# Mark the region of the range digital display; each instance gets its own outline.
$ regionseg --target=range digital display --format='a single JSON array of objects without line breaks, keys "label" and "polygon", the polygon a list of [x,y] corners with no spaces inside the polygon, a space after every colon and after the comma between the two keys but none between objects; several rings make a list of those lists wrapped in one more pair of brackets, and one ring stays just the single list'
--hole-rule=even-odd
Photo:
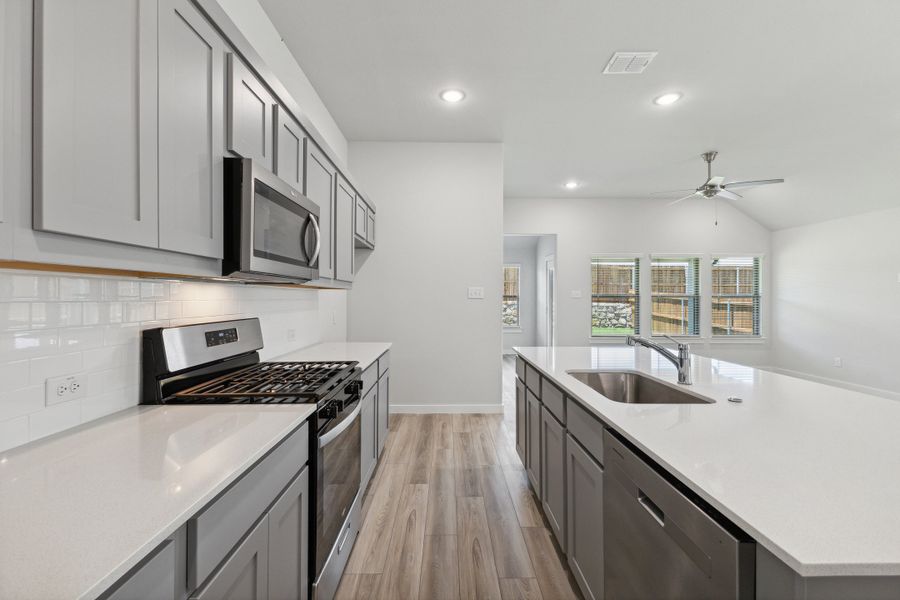
[{"label": "range digital display", "polygon": [[238,335],[236,327],[222,330],[210,331],[205,333],[206,343],[207,347],[212,347],[237,342],[238,340]]}]

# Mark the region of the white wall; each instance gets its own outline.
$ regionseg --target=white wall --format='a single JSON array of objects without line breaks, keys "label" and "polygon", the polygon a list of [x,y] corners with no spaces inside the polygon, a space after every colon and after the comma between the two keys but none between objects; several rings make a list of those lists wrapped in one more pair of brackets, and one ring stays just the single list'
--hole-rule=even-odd
[{"label": "white wall", "polygon": [[[537,273],[536,278],[536,290],[537,294],[536,311],[536,325],[537,329],[535,339],[536,345],[541,346],[554,345],[555,341],[548,339],[547,330],[547,304],[548,300],[547,277],[547,260],[551,258],[555,267],[556,264],[556,235],[543,235],[537,237],[538,241],[535,250],[535,256]],[[556,298],[558,302],[558,284]]]},{"label": "white wall", "polygon": [[[349,336],[355,341],[393,341],[391,364],[391,410],[417,412],[472,412],[501,410],[501,328],[500,316],[502,245],[502,145],[487,143],[422,143],[350,142],[350,165],[354,174],[377,202],[378,246],[358,272],[349,300]],[[484,300],[467,300],[467,285],[484,287]]]},{"label": "white wall", "polygon": [[[774,338],[775,364],[780,370],[824,380],[889,391],[900,397],[900,355],[894,346],[900,335],[900,209],[894,209],[777,231],[772,236],[772,251],[774,259]],[[841,357],[843,366],[839,369],[833,366],[834,357]]]},{"label": "white wall", "polygon": [[347,162],[347,140],[309,80],[283,41],[275,26],[257,0],[216,0],[293,97],[324,138],[324,140],[342,161]]},{"label": "white wall", "polygon": [[520,269],[519,281],[520,285],[519,316],[519,327],[503,327],[503,347],[504,353],[510,353],[513,346],[532,346],[536,344],[537,276],[536,249],[537,249],[538,236],[504,236],[503,247],[503,265],[518,265]]},{"label": "white wall", "polygon": [[[232,284],[180,282],[74,276],[16,271],[0,271],[0,451],[55,433],[139,403],[140,351],[140,331],[147,328],[256,316],[260,317],[265,346],[261,353],[264,360],[322,341],[346,340],[346,292],[310,290]],[[80,374],[87,385],[85,398],[45,407],[45,380],[49,377]]]},{"label": "white wall", "polygon": [[[748,253],[764,255],[764,288],[768,289],[767,260],[770,249],[770,231],[725,202],[718,203],[718,226],[714,225],[713,205],[709,201],[691,200],[669,207],[666,200],[546,199],[506,199],[504,206],[504,233],[557,234],[557,345],[582,346],[597,341],[590,338],[590,258],[598,254],[681,254],[706,256],[723,253],[737,254]],[[694,344],[694,352],[755,365],[767,365],[770,357],[767,343],[723,343],[698,340]],[[768,300],[764,295],[763,307],[764,319],[768,312]],[[581,298],[572,298],[572,291],[580,291]]]}]

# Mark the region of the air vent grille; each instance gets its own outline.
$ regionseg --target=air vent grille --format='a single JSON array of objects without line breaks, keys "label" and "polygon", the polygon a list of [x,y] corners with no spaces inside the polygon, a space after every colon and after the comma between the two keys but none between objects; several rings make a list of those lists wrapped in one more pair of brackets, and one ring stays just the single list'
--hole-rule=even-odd
[{"label": "air vent grille", "polygon": [[607,64],[603,72],[605,74],[642,74],[646,68],[657,54],[657,52],[615,52]]}]

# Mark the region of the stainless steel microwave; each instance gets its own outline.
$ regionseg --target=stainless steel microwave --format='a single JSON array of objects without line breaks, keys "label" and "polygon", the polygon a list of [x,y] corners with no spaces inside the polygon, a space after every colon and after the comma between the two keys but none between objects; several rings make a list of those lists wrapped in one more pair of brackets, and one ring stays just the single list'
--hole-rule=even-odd
[{"label": "stainless steel microwave", "polygon": [[318,263],[321,246],[321,234],[319,226],[319,208],[316,204],[273,174],[250,159],[229,157],[225,159],[224,214],[224,244],[223,277],[275,283],[308,281],[318,278]]}]

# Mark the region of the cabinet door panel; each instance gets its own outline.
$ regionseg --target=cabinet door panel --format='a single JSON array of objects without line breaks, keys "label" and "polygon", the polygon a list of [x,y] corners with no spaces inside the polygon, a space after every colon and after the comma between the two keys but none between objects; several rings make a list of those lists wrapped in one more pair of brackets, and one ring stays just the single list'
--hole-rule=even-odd
[{"label": "cabinet door panel", "polygon": [[157,78],[157,2],[136,0],[73,0],[62,2],[39,0],[35,1],[34,228],[38,229],[148,247],[158,247]]},{"label": "cabinet door panel", "polygon": [[377,429],[378,433],[377,437],[378,455],[380,456],[384,449],[386,439],[389,433],[389,387],[390,373],[386,372],[381,378],[378,383],[377,408]]},{"label": "cabinet door panel", "polygon": [[228,149],[242,157],[250,158],[270,171],[274,171],[274,133],[273,116],[275,101],[269,92],[242,61],[235,54],[229,54],[229,84]]},{"label": "cabinet door panel", "polygon": [[308,596],[309,526],[308,514],[309,498],[309,470],[305,467],[270,509],[268,517],[269,539],[268,568],[269,600],[306,600]]},{"label": "cabinet door panel", "polygon": [[526,416],[527,412],[527,404],[524,383],[517,379],[516,382],[516,449],[523,466],[527,464],[527,420]]},{"label": "cabinet door panel", "polygon": [[543,405],[541,414],[541,483],[543,487],[541,495],[545,514],[552,530],[561,548],[565,550],[566,527],[565,514],[566,509],[565,468],[566,464],[565,445],[565,429],[553,416],[547,408]]},{"label": "cabinet door panel", "polygon": [[141,568],[130,576],[124,583],[108,596],[106,600],[143,600],[149,598],[157,600],[176,600],[176,571],[175,567],[176,549],[173,540],[166,540],[154,551],[152,555]]},{"label": "cabinet door panel", "polygon": [[195,600],[263,600],[268,598],[268,516],[263,518],[225,561],[199,592],[192,596]]},{"label": "cabinet door panel", "polygon": [[319,205],[320,212],[321,247],[319,261],[319,277],[323,279],[330,279],[334,277],[334,209],[337,171],[320,150],[312,143],[308,142],[306,146],[306,170],[305,195]]},{"label": "cabinet door panel", "polygon": [[540,433],[541,425],[541,405],[537,397],[532,394],[530,390],[526,390],[527,403],[528,407],[527,415],[528,439],[528,448],[526,470],[533,489],[538,499],[541,499],[542,488],[541,483],[541,467],[540,463],[541,447],[542,442]]},{"label": "cabinet door panel", "polygon": [[367,219],[368,219],[366,232],[367,234],[367,241],[374,246],[375,244],[375,213],[370,210],[367,214]]},{"label": "cabinet door panel", "polygon": [[363,240],[367,239],[368,212],[367,207],[362,198],[358,197],[356,199],[355,217],[354,221],[355,225],[355,235]]},{"label": "cabinet door panel", "polygon": [[575,440],[572,436],[567,434],[566,451],[567,557],[572,572],[586,600],[600,600],[604,599],[603,524],[603,469]]},{"label": "cabinet door panel", "polygon": [[159,124],[160,248],[214,258],[223,257],[223,167],[225,127],[224,119],[225,103],[224,91],[226,46],[224,41],[188,0],[160,0],[159,47]]},{"label": "cabinet door panel", "polygon": [[304,165],[306,136],[304,131],[296,121],[280,106],[276,106],[276,174],[299,192],[303,193]]},{"label": "cabinet door panel", "polygon": [[335,219],[335,279],[352,283],[354,275],[354,212],[356,208],[355,192],[343,178],[338,178]]},{"label": "cabinet door panel", "polygon": [[362,408],[360,413],[361,437],[361,482],[360,489],[364,491],[368,483],[377,459],[376,440],[376,430],[377,426],[376,407],[377,386],[373,386],[362,400]]}]

